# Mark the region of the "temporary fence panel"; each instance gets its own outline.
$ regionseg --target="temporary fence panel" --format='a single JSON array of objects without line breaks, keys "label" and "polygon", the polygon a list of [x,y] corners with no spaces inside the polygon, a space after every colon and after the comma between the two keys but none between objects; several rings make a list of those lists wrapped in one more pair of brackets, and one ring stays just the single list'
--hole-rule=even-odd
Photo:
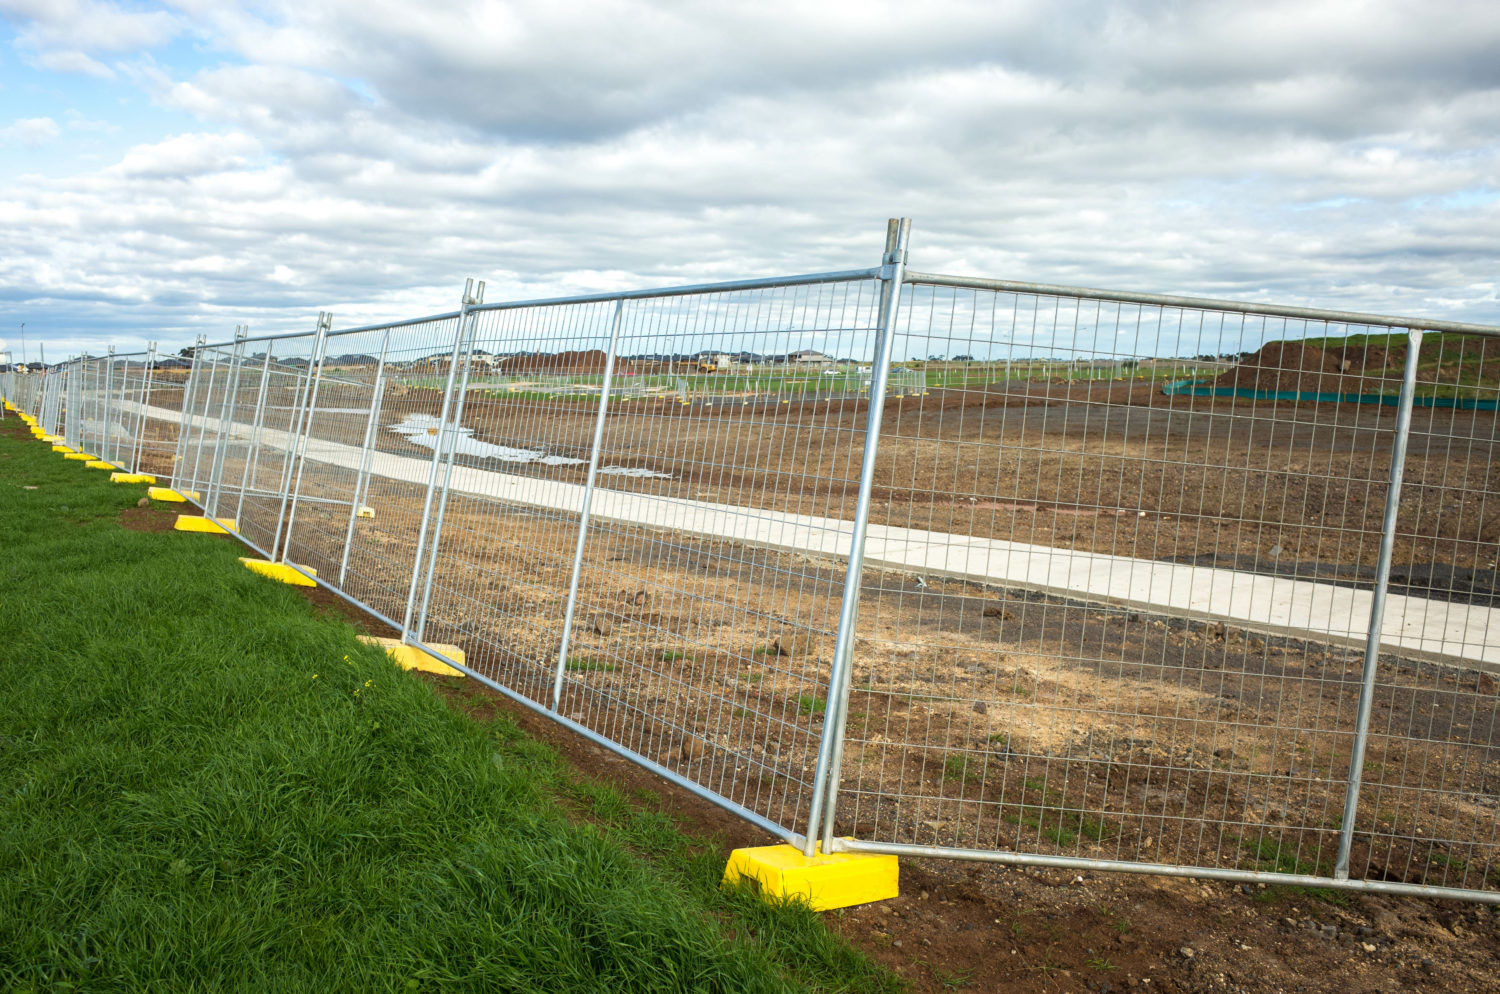
[{"label": "temporary fence panel", "polygon": [[285,558],[315,569],[319,577],[398,628],[404,621],[417,568],[425,509],[430,506],[439,429],[450,402],[449,377],[458,343],[459,318],[448,315],[414,322],[335,332],[328,337],[322,380],[316,383],[306,449],[296,468],[302,482]]},{"label": "temporary fence panel", "polygon": [[[1391,562],[1382,539],[1411,399],[1437,390],[1403,385],[1409,329],[1334,320],[979,287],[935,277],[914,280],[906,294],[894,358],[962,353],[979,359],[919,402],[889,401],[875,487],[891,497],[873,510],[857,639],[867,646],[854,673],[836,831],[855,835],[857,848],[1256,879],[1259,874],[1345,883],[1352,835],[1363,840],[1403,806],[1358,803],[1369,664],[1381,659],[1383,717],[1401,764],[1378,764],[1409,811],[1404,829],[1420,838],[1452,838],[1455,818],[1483,822],[1461,854],[1442,846],[1434,874],[1406,860],[1397,874],[1364,865],[1353,881],[1400,888],[1453,886],[1446,858],[1486,868],[1493,856],[1495,813],[1455,807],[1464,770],[1481,770],[1494,719],[1488,707],[1464,713],[1486,745],[1466,750],[1448,728],[1432,739],[1434,672],[1478,690],[1500,657],[1485,639],[1489,599],[1457,607],[1412,584],[1390,600],[1401,614],[1373,620]],[[1186,394],[1163,388],[1191,361],[1222,361],[1221,388],[1391,396],[1392,405],[1292,403],[1281,398]],[[1463,475],[1472,442],[1442,453],[1436,476]],[[1491,429],[1492,413],[1425,410],[1423,418],[1481,420]],[[1101,363],[1131,371],[1115,382],[1078,374]],[[1482,868],[1459,886],[1489,890]],[[1440,529],[1418,530],[1430,546]],[[1448,693],[1449,712],[1466,710]]]},{"label": "temporary fence panel", "polygon": [[198,346],[188,369],[121,355],[0,380],[67,437],[150,469],[173,443],[172,479],[266,554],[295,563],[419,643],[457,642],[473,676],[801,847],[1353,887],[1500,901],[1500,787],[1495,768],[1499,513],[1494,505],[1500,328],[906,272],[904,226],[893,225],[878,269],[487,306],[471,286],[459,312],[391,324]]}]

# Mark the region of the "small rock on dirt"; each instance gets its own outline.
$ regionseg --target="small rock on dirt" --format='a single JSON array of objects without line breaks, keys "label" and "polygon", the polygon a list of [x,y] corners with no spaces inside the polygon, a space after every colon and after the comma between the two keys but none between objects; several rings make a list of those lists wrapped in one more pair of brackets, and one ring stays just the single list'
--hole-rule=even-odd
[{"label": "small rock on dirt", "polygon": [[692,761],[701,757],[705,750],[705,743],[696,736],[687,736],[683,741],[680,750],[681,757],[685,760]]},{"label": "small rock on dirt", "polygon": [[978,714],[983,715],[987,714],[987,706],[985,702],[981,701],[975,701],[972,707],[973,711]]},{"label": "small rock on dirt", "polygon": [[997,605],[985,607],[982,613],[983,617],[990,618],[998,618],[1007,621],[1012,621],[1016,620],[1013,614],[1006,609]]},{"label": "small rock on dirt", "polygon": [[777,655],[790,657],[807,655],[815,651],[816,643],[812,635],[800,632],[798,633],[783,633],[775,640],[775,650]]},{"label": "small rock on dirt", "polygon": [[602,636],[607,636],[611,634],[612,630],[612,623],[608,617],[601,615],[594,615],[591,620],[591,627],[594,634]]},{"label": "small rock on dirt", "polygon": [[1183,959],[1192,960],[1195,956],[1195,950],[1187,945],[1179,949],[1179,954]]}]

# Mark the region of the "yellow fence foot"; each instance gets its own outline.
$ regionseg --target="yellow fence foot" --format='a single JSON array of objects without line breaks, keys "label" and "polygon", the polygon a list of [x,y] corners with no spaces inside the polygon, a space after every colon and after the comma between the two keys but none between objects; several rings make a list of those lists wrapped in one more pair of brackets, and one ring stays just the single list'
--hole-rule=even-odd
[{"label": "yellow fence foot", "polygon": [[316,570],[310,567],[299,566],[294,569],[291,565],[247,557],[239,557],[239,561],[251,571],[286,584],[304,587],[316,587],[316,581],[310,577],[316,577]]},{"label": "yellow fence foot", "polygon": [[121,472],[111,472],[111,482],[133,484],[156,484],[156,478],[154,475],[148,474]]},{"label": "yellow fence foot", "polygon": [[53,452],[68,454],[74,452],[72,448],[63,444],[55,444],[51,447]]},{"label": "yellow fence foot", "polygon": [[93,455],[75,451],[64,453],[64,459],[79,461],[98,461],[98,457]]},{"label": "yellow fence foot", "polygon": [[801,901],[817,912],[890,899],[898,896],[898,858],[893,855],[854,853],[817,854],[809,858],[791,844],[735,849],[729,857],[723,879],[725,885],[743,881],[751,882],[765,898],[781,901]]},{"label": "yellow fence foot", "polygon": [[[382,647],[393,660],[404,669],[414,669],[441,675],[460,676],[465,674],[417,647],[404,644],[398,639],[372,636],[358,636],[361,642]],[[462,665],[466,658],[464,652],[456,646],[447,644],[432,644],[431,649]]]},{"label": "yellow fence foot", "polygon": [[218,519],[202,516],[179,515],[174,524],[174,530],[188,532],[219,534],[227,534],[237,531],[237,522],[233,519]]},{"label": "yellow fence foot", "polygon": [[373,519],[375,516],[375,510],[371,507],[362,505],[357,510],[355,515],[359,518]]},{"label": "yellow fence foot", "polygon": [[120,469],[116,464],[103,460],[92,460],[85,463],[86,468],[116,471]]},{"label": "yellow fence foot", "polygon": [[153,486],[148,489],[148,497],[153,500],[169,502],[185,502],[190,499],[195,500],[201,499],[199,492],[191,491],[184,494],[170,488]]}]

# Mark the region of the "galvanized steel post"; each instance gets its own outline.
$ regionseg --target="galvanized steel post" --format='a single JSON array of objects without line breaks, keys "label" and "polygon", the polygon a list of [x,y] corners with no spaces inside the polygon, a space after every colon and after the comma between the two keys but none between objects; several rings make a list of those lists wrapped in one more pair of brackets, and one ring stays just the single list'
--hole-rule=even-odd
[{"label": "galvanized steel post", "polygon": [[1360,693],[1358,701],[1350,768],[1334,873],[1335,880],[1347,880],[1373,701],[1385,607],[1387,597],[1411,418],[1422,330],[1412,328],[1408,333],[1408,346],[1399,398],[1388,485],[1364,657]]},{"label": "galvanized steel post", "polygon": [[324,312],[319,312],[317,325],[306,371],[301,383],[292,417],[289,421],[287,436],[288,444],[286,457],[283,464],[279,492],[281,500],[276,527],[268,553],[273,560],[279,557],[286,562],[283,545],[283,532],[289,503],[292,499],[292,477],[304,421],[308,416],[308,401],[314,374],[314,368],[325,319],[328,315]]},{"label": "galvanized steel post", "polygon": [[[207,384],[204,390],[203,411],[200,417],[200,430],[193,462],[192,481],[193,489],[199,489],[201,461],[208,430],[209,413],[213,397],[219,364],[218,349],[214,349]],[[235,332],[238,333],[238,325]]]},{"label": "galvanized steel post", "polygon": [[260,450],[260,436],[262,430],[269,378],[272,346],[267,344],[252,422],[251,434],[246,456],[245,467],[236,508],[235,520],[242,520],[244,503],[246,492],[257,482]]},{"label": "galvanized steel post", "polygon": [[578,528],[551,698],[552,709],[556,711],[559,706],[566,670],[567,656],[575,614],[582,560],[584,554],[607,413],[609,395],[618,348],[624,299],[616,301],[601,388],[601,393],[594,427]]},{"label": "galvanized steel post", "polygon": [[823,733],[819,749],[809,813],[809,824],[803,851],[810,858],[817,850],[821,826],[823,851],[827,852],[831,842],[842,752],[864,552],[878,444],[906,260],[910,219],[889,220],[882,274],[884,284],[873,351],[872,370],[864,448],[850,550],[847,563],[833,663],[831,667]]},{"label": "galvanized steel post", "polygon": [[196,339],[192,349],[187,378],[184,382],[182,398],[180,408],[179,429],[172,464],[172,481],[175,489],[183,490],[186,482],[183,475],[185,471],[189,436],[193,420],[191,409],[198,380],[201,378],[200,365],[200,350],[206,339],[200,334]]},{"label": "galvanized steel post", "polygon": [[[457,440],[461,437],[462,421],[472,364],[471,360],[477,328],[477,316],[471,312],[469,318],[469,330],[464,340],[457,392],[450,416],[451,424],[440,429],[440,448],[446,448],[442,481],[437,494],[437,505],[431,539],[428,548],[428,562],[422,598],[415,628],[418,642],[425,639],[425,630],[444,520],[450,492],[452,474],[457,452]],[[481,280],[477,285],[474,306],[482,303],[485,284]]]},{"label": "galvanized steel post", "polygon": [[236,328],[235,342],[218,422],[218,441],[211,467],[205,505],[215,517],[224,517],[218,506],[222,495],[223,475],[226,455],[233,432],[232,424],[237,401],[240,367],[244,348],[244,339],[248,333],[248,324]]},{"label": "galvanized steel post", "polygon": [[290,505],[286,519],[286,526],[282,544],[282,562],[289,562],[289,551],[295,520],[296,509],[301,492],[306,459],[323,371],[332,316],[330,312],[323,312],[320,317],[311,355],[312,383],[304,409],[298,448],[296,478],[290,492]]},{"label": "galvanized steel post", "polygon": [[471,308],[482,301],[484,284],[481,280],[476,295],[474,279],[470,278],[466,282],[456,326],[447,379],[439,411],[437,434],[424,501],[413,565],[413,572],[402,622],[402,642],[408,642],[412,636],[412,623],[418,588],[422,573],[422,565],[427,545],[427,535],[438,478],[438,472],[444,447],[446,425],[453,402],[458,365],[469,329]]},{"label": "galvanized steel post", "polygon": [[383,400],[384,384],[384,370],[391,332],[388,327],[385,332],[372,387],[371,405],[361,449],[361,456],[354,487],[339,571],[339,587],[344,585],[356,521],[362,502],[361,492],[366,483],[371,461],[376,429]]},{"label": "galvanized steel post", "polygon": [[142,457],[154,369],[157,361],[157,343],[153,341],[148,344],[147,355],[138,405],[137,416],[137,425],[130,464],[127,468],[132,473],[140,473],[142,466]]}]

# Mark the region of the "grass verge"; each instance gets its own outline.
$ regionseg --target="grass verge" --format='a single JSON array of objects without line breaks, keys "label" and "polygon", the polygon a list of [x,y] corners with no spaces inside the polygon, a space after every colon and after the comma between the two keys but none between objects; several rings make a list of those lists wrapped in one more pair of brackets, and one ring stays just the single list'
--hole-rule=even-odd
[{"label": "grass verge", "polygon": [[144,489],[119,485],[7,430],[0,432],[0,581],[6,594],[0,630],[0,989],[16,991],[442,990],[559,991],[881,991],[898,985],[801,907],[768,907],[743,891],[719,892],[722,850],[688,835],[644,798],[584,778],[502,716],[479,721],[450,709],[422,680],[391,665],[343,622],[320,615],[296,592],[241,568],[237,543],[204,535],[127,531],[119,520]]}]

